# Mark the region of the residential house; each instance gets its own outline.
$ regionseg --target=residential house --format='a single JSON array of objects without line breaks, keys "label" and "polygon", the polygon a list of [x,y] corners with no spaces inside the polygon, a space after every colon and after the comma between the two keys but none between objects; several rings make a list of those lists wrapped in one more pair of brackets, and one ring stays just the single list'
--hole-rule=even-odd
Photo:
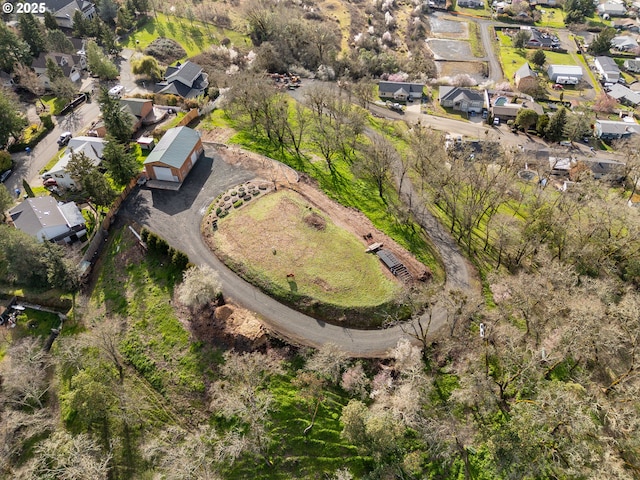
[{"label": "residential house", "polygon": [[95,4],[86,0],[48,0],[45,7],[52,13],[56,21],[60,27],[69,29],[73,28],[73,17],[76,10],[81,11],[85,19],[92,19],[97,13]]},{"label": "residential house", "polygon": [[557,36],[553,34],[531,27],[524,26],[520,29],[529,31],[531,35],[528,41],[526,46],[529,48],[536,48],[555,49],[560,48],[560,42]]},{"label": "residential house", "polygon": [[70,242],[86,234],[85,221],[81,212],[74,202],[58,203],[51,195],[42,197],[28,198],[8,212],[16,228],[34,237],[40,242],[49,241],[57,242],[62,241]]},{"label": "residential house", "polygon": [[59,187],[67,189],[76,189],[80,187],[72,177],[67,173],[66,168],[74,153],[77,154],[82,153],[96,166],[100,165],[102,160],[104,147],[106,143],[104,139],[93,137],[79,136],[71,139],[62,155],[56,164],[49,170],[43,174],[43,180],[54,179]]},{"label": "residential house", "polygon": [[622,36],[618,36],[614,37],[611,41],[611,45],[613,49],[620,51],[631,51],[638,48],[638,43],[634,37],[627,35]]},{"label": "residential house", "polygon": [[621,74],[619,68],[615,62],[611,57],[603,56],[597,56],[594,61],[595,66],[605,82],[610,83],[616,83],[619,81]]},{"label": "residential house", "polygon": [[[198,132],[185,126],[169,129],[160,140],[144,162],[144,166],[147,177],[152,180],[181,184],[200,157],[204,153],[204,148]],[[148,186],[153,187],[153,181]]]},{"label": "residential house", "polygon": [[607,141],[623,139],[628,138],[632,135],[640,132],[640,126],[632,120],[630,121],[620,121],[600,120],[596,120],[595,124],[594,133],[597,138]]},{"label": "residential house", "polygon": [[74,55],[59,53],[42,53],[32,61],[32,67],[45,90],[51,88],[51,81],[48,76],[46,67],[47,59],[51,59],[60,67],[67,78],[73,82],[80,80],[82,73],[87,67],[87,61],[85,55]]},{"label": "residential house", "polygon": [[418,83],[396,82],[380,81],[378,85],[379,91],[379,97],[383,99],[392,99],[396,101],[405,101],[410,98],[413,100],[420,100],[423,95],[424,84]]},{"label": "residential house", "polygon": [[573,85],[577,84],[583,79],[583,72],[582,67],[573,65],[559,65],[550,65],[547,70],[548,75],[550,80],[558,84]]},{"label": "residential house", "polygon": [[557,1],[555,0],[529,0],[529,4],[532,8],[538,5],[543,6],[553,7],[557,6]]},{"label": "residential house", "polygon": [[489,100],[487,90],[479,90],[468,88],[449,86],[440,86],[439,91],[439,101],[441,106],[451,108],[456,111],[480,113],[489,110]]},{"label": "residential house", "polygon": [[133,125],[134,132],[138,131],[147,120],[148,117],[153,114],[153,103],[151,99],[133,98],[124,98],[119,100],[122,109],[125,110],[135,119]]},{"label": "residential house", "polygon": [[623,65],[624,69],[630,72],[636,73],[640,73],[640,59],[636,58],[637,59],[628,59],[624,61]]},{"label": "residential house", "polygon": [[625,30],[631,32],[636,33],[640,32],[640,25],[634,19],[628,18],[620,18],[622,19],[617,19],[613,21],[613,27],[617,30]]},{"label": "residential house", "polygon": [[484,8],[485,6],[484,0],[458,0],[456,4],[460,7],[473,8]]},{"label": "residential house", "polygon": [[608,2],[597,5],[597,11],[600,16],[604,18],[619,17],[624,17],[627,12],[626,7],[621,3],[609,1]]},{"label": "residential house", "polygon": [[523,66],[518,69],[514,75],[514,80],[516,89],[523,91],[529,90],[535,88],[538,84],[537,73],[531,69],[530,65],[526,62]]},{"label": "residential house", "polygon": [[567,157],[562,158],[562,157],[549,156],[548,158],[550,171],[551,175],[555,175],[568,176],[571,169],[576,163],[574,159]]},{"label": "residential house", "polygon": [[506,121],[515,119],[519,111],[523,108],[522,104],[509,103],[505,103],[500,105],[493,105],[491,109],[492,114],[495,118],[499,118],[501,122],[506,122]]},{"label": "residential house", "polygon": [[631,89],[623,85],[616,83],[611,86],[608,90],[607,94],[621,103],[626,105],[635,106],[640,104],[640,93],[632,91]]},{"label": "residential house", "polygon": [[167,67],[164,80],[160,82],[156,83],[156,93],[177,95],[187,99],[196,97],[205,94],[209,84],[207,75],[200,66],[190,61],[186,61],[185,63],[174,66]]},{"label": "residential house", "polygon": [[594,178],[598,180],[607,177],[613,180],[621,180],[622,174],[625,164],[614,160],[604,159],[582,159],[581,162],[583,163],[592,171]]}]

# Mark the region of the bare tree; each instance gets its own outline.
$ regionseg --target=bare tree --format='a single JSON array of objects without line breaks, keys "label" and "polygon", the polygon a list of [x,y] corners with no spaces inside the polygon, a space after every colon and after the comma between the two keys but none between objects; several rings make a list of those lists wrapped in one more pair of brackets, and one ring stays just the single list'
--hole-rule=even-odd
[{"label": "bare tree", "polygon": [[380,198],[384,200],[384,189],[386,185],[390,180],[393,166],[400,161],[399,156],[394,146],[386,139],[380,135],[371,136],[371,143],[364,145],[362,154],[354,168],[362,175],[370,178],[376,185]]},{"label": "bare tree", "polygon": [[73,436],[64,431],[56,431],[53,435],[42,442],[36,447],[34,459],[27,465],[25,475],[21,478],[30,479],[54,478],[62,480],[97,480],[109,478],[111,455],[102,451],[96,441],[90,436],[86,434],[80,434]]},{"label": "bare tree", "polygon": [[208,266],[204,265],[190,268],[184,272],[182,283],[178,286],[177,291],[178,298],[180,302],[192,308],[200,307],[212,301],[221,290],[221,284],[217,273]]},{"label": "bare tree", "polygon": [[306,368],[311,371],[315,372],[327,378],[334,384],[338,382],[346,361],[347,356],[339,347],[331,343],[325,343],[317,350],[313,354],[307,361]]},{"label": "bare tree", "polygon": [[43,349],[38,338],[27,337],[15,343],[8,349],[8,357],[3,364],[4,368],[3,377],[3,392],[8,403],[27,408],[43,408],[45,397],[50,387],[47,379],[46,368],[51,365],[50,357]]}]

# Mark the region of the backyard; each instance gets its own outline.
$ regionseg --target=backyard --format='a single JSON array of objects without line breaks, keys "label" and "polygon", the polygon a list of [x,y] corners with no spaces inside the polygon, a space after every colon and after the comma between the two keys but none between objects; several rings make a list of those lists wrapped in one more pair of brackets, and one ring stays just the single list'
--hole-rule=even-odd
[{"label": "backyard", "polygon": [[159,37],[174,39],[186,50],[188,59],[203,52],[212,44],[220,44],[223,38],[228,38],[234,44],[244,43],[246,37],[235,31],[196,21],[192,21],[179,17],[166,15],[158,12],[155,17],[150,17],[145,24],[122,41],[122,45],[126,48],[143,50],[154,40]]}]

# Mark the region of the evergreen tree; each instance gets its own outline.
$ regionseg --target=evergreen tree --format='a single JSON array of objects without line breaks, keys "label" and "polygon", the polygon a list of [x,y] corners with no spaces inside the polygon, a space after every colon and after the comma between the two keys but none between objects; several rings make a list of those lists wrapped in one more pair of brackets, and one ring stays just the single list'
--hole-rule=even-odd
[{"label": "evergreen tree", "polygon": [[49,30],[46,37],[47,50],[51,52],[71,54],[75,53],[75,49],[73,45],[67,36],[60,30]]},{"label": "evergreen tree", "polygon": [[103,152],[103,164],[114,181],[116,185],[123,186],[127,184],[131,179],[140,169],[136,156],[134,152],[127,151],[125,145],[119,143],[110,135],[106,137],[107,142]]},{"label": "evergreen tree", "polygon": [[61,67],[51,58],[46,58],[46,73],[52,83],[59,78],[64,78],[64,73]]},{"label": "evergreen tree", "polygon": [[608,53],[611,48],[611,40],[615,37],[616,33],[615,29],[611,27],[607,27],[598,35],[595,38],[590,45],[588,51],[593,55],[599,55]]},{"label": "evergreen tree", "polygon": [[126,7],[122,7],[118,9],[116,22],[117,28],[124,32],[131,30],[134,24],[134,16]]},{"label": "evergreen tree", "polygon": [[124,144],[129,141],[133,133],[133,120],[130,114],[122,108],[118,99],[108,94],[107,88],[102,88],[100,92],[99,101],[100,107],[107,132],[110,135],[117,141]]},{"label": "evergreen tree", "polygon": [[19,17],[19,21],[20,31],[23,39],[29,46],[31,56],[35,58],[39,56],[41,52],[45,51],[45,41],[40,22],[30,13],[28,14],[21,14]]},{"label": "evergreen tree", "polygon": [[15,63],[20,63],[30,66],[32,59],[29,45],[12,32],[4,22],[0,22],[0,70],[11,72]]},{"label": "evergreen tree", "polygon": [[59,26],[55,18],[52,13],[48,10],[46,10],[44,14],[44,24],[47,30],[53,31],[54,30],[58,30]]},{"label": "evergreen tree", "polygon": [[543,49],[536,49],[531,58],[532,64],[533,62],[536,66],[540,67],[544,65],[546,61],[546,55]]},{"label": "evergreen tree", "polygon": [[73,17],[73,36],[84,38],[92,35],[91,23],[90,20],[86,19],[80,10],[75,10]]},{"label": "evergreen tree", "polygon": [[567,113],[565,107],[560,107],[557,112],[550,117],[549,122],[545,130],[545,137],[551,141],[558,141],[562,139],[567,118]]},{"label": "evergreen tree", "polygon": [[24,116],[20,111],[19,102],[10,94],[0,89],[0,146],[6,145],[10,137],[17,137],[21,132],[23,128],[27,125],[27,121]]}]

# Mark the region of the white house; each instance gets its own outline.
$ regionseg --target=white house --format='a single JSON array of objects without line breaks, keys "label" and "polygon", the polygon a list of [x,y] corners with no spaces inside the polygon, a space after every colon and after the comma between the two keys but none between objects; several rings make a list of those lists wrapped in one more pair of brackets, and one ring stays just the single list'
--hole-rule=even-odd
[{"label": "white house", "polygon": [[64,241],[69,242],[86,234],[85,221],[81,212],[73,201],[65,204],[59,203],[51,196],[28,198],[8,212],[16,228],[34,237],[40,242],[49,241]]},{"label": "white house", "polygon": [[79,187],[71,176],[67,173],[66,168],[74,153],[83,153],[97,167],[102,160],[103,150],[106,143],[103,138],[79,136],[71,139],[59,160],[50,170],[43,174],[43,180],[54,179],[59,187],[67,189],[74,189]]},{"label": "white house", "polygon": [[611,47],[619,51],[630,51],[635,49],[638,47],[638,43],[634,37],[627,35],[622,36],[618,36],[614,37],[611,41]]},{"label": "white house", "polygon": [[597,138],[608,141],[628,138],[632,135],[636,134],[640,132],[640,126],[634,120],[628,121],[595,120],[594,134]]},{"label": "white house", "polygon": [[601,75],[605,82],[612,83],[617,83],[621,77],[620,69],[612,58],[605,56],[599,56],[595,58],[594,63],[596,68]]},{"label": "white house", "polygon": [[551,81],[560,84],[577,84],[583,79],[583,72],[582,67],[574,65],[559,65],[555,64],[548,67],[547,73]]},{"label": "white house", "polygon": [[635,73],[640,73],[640,59],[636,58],[637,59],[629,59],[625,60],[623,66],[627,71]]},{"label": "white house", "polygon": [[610,1],[597,5],[597,10],[599,15],[604,18],[617,17],[622,17],[626,15],[627,11],[625,6],[621,3]]}]

